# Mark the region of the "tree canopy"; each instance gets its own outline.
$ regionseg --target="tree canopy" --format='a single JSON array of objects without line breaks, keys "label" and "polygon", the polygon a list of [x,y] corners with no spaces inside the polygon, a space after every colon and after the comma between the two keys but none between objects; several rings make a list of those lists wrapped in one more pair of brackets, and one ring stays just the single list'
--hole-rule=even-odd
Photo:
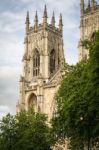
[{"label": "tree canopy", "polygon": [[0,150],[23,150],[21,149],[28,150],[50,150],[53,142],[51,135],[51,130],[47,124],[47,117],[44,115],[39,113],[35,113],[32,108],[28,111],[23,111],[19,113],[15,116],[13,116],[9,114],[7,116],[2,119],[0,126]]},{"label": "tree canopy", "polygon": [[51,146],[55,143],[53,142],[58,140],[62,141],[64,139],[68,139],[69,143],[69,148],[72,150],[82,150],[86,147],[88,147],[88,150],[92,148],[93,150],[94,145],[97,146],[99,142],[99,31],[94,33],[93,34],[90,40],[86,40],[82,43],[89,52],[89,59],[81,62],[74,66],[65,65],[65,68],[62,81],[59,89],[56,95],[56,111],[54,116],[52,120],[52,127],[48,125],[46,115],[38,113],[35,113],[33,109],[29,109],[28,111],[23,111],[14,116],[9,114],[2,119],[0,123],[0,150],[23,150],[21,149],[28,150],[51,150]]},{"label": "tree canopy", "polygon": [[89,52],[89,58],[88,60],[84,60],[76,65],[69,72],[64,78],[56,95],[57,110],[56,113],[55,117],[53,119],[53,125],[55,133],[57,139],[61,139],[68,138],[70,142],[70,147],[72,150],[76,150],[83,149],[85,145],[89,148],[94,146],[99,140],[99,31],[94,33],[93,34],[91,38],[91,39],[83,41],[82,43]]}]

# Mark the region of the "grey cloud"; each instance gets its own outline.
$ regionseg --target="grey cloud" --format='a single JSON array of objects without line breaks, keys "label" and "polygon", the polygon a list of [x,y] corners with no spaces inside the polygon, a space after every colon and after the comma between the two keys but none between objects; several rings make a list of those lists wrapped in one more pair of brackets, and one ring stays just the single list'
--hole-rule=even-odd
[{"label": "grey cloud", "polygon": [[18,86],[19,72],[20,72],[19,68],[15,67],[16,68],[12,67],[0,67],[0,71],[1,69],[0,74],[0,105],[6,105],[11,109],[9,110],[15,112],[16,101],[18,100]]},{"label": "grey cloud", "polygon": [[[40,24],[41,23],[43,14],[44,5],[47,4],[48,14],[48,21],[50,22],[53,10],[55,11],[56,23],[57,27],[58,25],[60,11],[63,15],[64,31],[64,44],[65,54],[67,62],[71,63],[76,63],[77,61],[77,45],[79,37],[79,28],[78,30],[79,24],[79,1],[75,0],[16,0],[18,1],[13,0],[9,1],[10,0],[5,0],[3,3],[2,1],[4,9],[0,9],[1,13],[0,14],[0,105],[6,106],[8,107],[10,112],[15,112],[15,107],[18,97],[18,81],[21,68],[21,61],[24,49],[23,46],[24,32],[25,28],[25,24],[26,11],[29,10],[30,12],[30,17],[31,25],[33,25],[35,11],[38,10],[39,20]],[[8,6],[7,7],[8,1],[10,6]]]},{"label": "grey cloud", "polygon": [[23,29],[23,28],[24,22],[23,24],[24,20],[24,16],[23,13],[18,14],[20,13],[16,13],[9,11],[5,11],[7,12],[2,12],[0,16],[0,32],[12,33],[17,32]]},{"label": "grey cloud", "polygon": [[10,110],[8,106],[0,105],[0,113],[10,112],[8,111]]},{"label": "grey cloud", "polygon": [[10,108],[6,105],[0,105],[0,121],[2,118],[3,117],[10,112],[12,113],[14,112],[11,112]]}]

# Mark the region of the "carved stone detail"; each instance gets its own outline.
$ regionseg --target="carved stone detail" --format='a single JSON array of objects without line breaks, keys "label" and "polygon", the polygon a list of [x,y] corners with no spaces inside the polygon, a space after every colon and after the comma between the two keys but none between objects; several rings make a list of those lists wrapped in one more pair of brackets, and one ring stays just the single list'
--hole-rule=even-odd
[{"label": "carved stone detail", "polygon": [[[54,97],[59,85],[61,78],[60,65],[58,68],[57,66],[58,58],[63,58],[64,60],[63,47],[63,43],[60,41],[63,41],[62,36],[62,34],[56,27],[52,28],[52,26],[47,24],[46,23],[46,28],[43,23],[42,25],[38,25],[38,27],[35,32],[33,26],[31,29],[31,26],[27,35],[26,34],[25,43],[25,52],[23,58],[23,70],[22,74],[23,74],[24,81],[25,82],[20,82],[20,92],[21,90],[19,104],[18,106],[20,107],[23,102],[24,104],[24,109],[28,110],[28,99],[31,95],[35,94],[37,98],[37,104],[40,108],[40,111],[48,115],[49,120],[50,120],[53,114],[54,109],[52,105],[53,103],[54,105]],[[37,60],[37,57],[33,57],[35,53],[35,50],[37,50],[40,57]],[[54,50],[54,53],[55,54],[51,55],[52,50]],[[51,60],[54,64],[54,70],[52,65]],[[37,69],[37,63],[39,67]],[[21,110],[21,108],[19,108],[18,111]],[[53,59],[51,59],[51,57],[52,56],[53,56]],[[23,79],[21,79],[22,81],[23,81]],[[33,75],[35,74],[36,76]]]}]

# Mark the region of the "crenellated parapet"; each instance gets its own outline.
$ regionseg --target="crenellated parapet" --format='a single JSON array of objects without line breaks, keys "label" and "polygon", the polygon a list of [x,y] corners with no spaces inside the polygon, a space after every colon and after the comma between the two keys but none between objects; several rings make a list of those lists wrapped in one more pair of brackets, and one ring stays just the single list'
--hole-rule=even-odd
[{"label": "crenellated parapet", "polygon": [[34,20],[34,25],[30,27],[29,23],[30,25],[29,16],[29,12],[27,12],[26,23],[26,35],[30,34],[31,33],[36,33],[40,31],[41,30],[45,31],[45,30],[49,31],[48,30],[62,36],[63,30],[62,16],[60,13],[59,21],[59,25],[57,28],[55,25],[55,16],[54,11],[51,19],[51,23],[48,23],[47,18],[48,20],[48,17],[47,8],[45,4],[43,18],[42,24],[41,22],[39,25],[38,20],[38,15],[36,10],[36,12]]},{"label": "crenellated parapet", "polygon": [[80,38],[78,46],[79,48],[79,61],[81,61],[83,59],[87,59],[89,58],[89,54],[88,50],[87,50],[83,47],[82,46],[82,41],[86,39],[89,39],[93,33],[94,31],[99,30],[99,6],[95,0],[87,0],[87,3],[85,3],[85,0],[80,0],[80,13],[81,17],[80,22]]},{"label": "crenellated parapet", "polygon": [[98,9],[99,11],[99,6],[95,0],[88,0],[87,5],[86,6],[84,0],[80,0],[80,13],[82,18],[84,15],[87,15],[91,13],[95,13]]}]

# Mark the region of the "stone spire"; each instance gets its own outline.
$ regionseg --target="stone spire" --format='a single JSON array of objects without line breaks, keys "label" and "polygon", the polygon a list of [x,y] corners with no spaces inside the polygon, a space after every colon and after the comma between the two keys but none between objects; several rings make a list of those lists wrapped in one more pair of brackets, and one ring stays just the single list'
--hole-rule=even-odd
[{"label": "stone spire", "polygon": [[25,21],[26,27],[26,35],[29,31],[30,22],[29,19],[29,11],[27,11],[26,22]]},{"label": "stone spire", "polygon": [[63,31],[63,25],[62,18],[62,14],[60,14],[59,25],[59,29],[62,34]]},{"label": "stone spire", "polygon": [[84,14],[84,0],[80,0],[80,13],[82,17]]},{"label": "stone spire", "polygon": [[95,8],[95,0],[91,0],[91,6],[93,12]]},{"label": "stone spire", "polygon": [[47,25],[47,17],[48,19],[47,14],[47,10],[46,5],[45,5],[43,18],[43,26],[46,27]]},{"label": "stone spire", "polygon": [[55,26],[55,16],[53,11],[52,21],[51,19],[51,24],[54,28]]},{"label": "stone spire", "polygon": [[37,11],[36,11],[34,23],[34,30],[37,31],[38,29],[38,18]]}]

